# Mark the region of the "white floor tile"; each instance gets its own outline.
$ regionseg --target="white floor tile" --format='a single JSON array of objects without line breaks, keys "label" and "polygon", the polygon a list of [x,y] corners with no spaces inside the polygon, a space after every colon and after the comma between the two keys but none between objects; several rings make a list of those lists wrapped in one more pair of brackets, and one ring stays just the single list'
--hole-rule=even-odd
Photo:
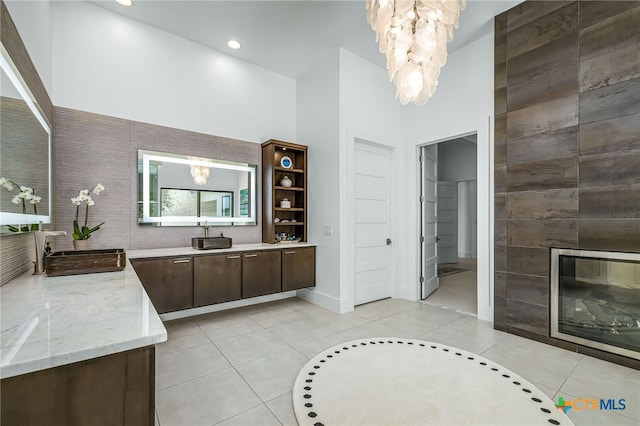
[{"label": "white floor tile", "polygon": [[299,426],[294,412],[292,398],[292,392],[287,393],[266,403],[267,407],[273,412],[283,426]]},{"label": "white floor tile", "polygon": [[242,364],[236,366],[237,370],[263,401],[267,402],[292,390],[294,381],[300,370],[306,363],[308,359],[297,351],[293,349],[288,349]]},{"label": "white floor tile", "polygon": [[261,330],[244,334],[216,341],[215,344],[227,359],[230,362],[235,365],[249,361],[277,352],[288,349],[289,345],[267,330]]},{"label": "white floor tile", "polygon": [[159,355],[156,359],[156,390],[162,389],[218,371],[231,366],[218,349],[211,344],[206,344],[195,347],[167,354]]},{"label": "white floor tile", "polygon": [[290,345],[294,346],[330,335],[335,333],[331,329],[309,320],[301,320],[295,322],[269,328],[268,330]]},{"label": "white floor tile", "polygon": [[280,426],[281,424],[269,409],[263,404],[251,409],[250,409],[227,420],[218,423],[217,426]]},{"label": "white floor tile", "polygon": [[232,367],[212,374],[156,392],[156,407],[158,411],[159,419],[162,426],[213,425],[221,421],[242,413],[251,408],[262,405],[261,401],[237,372]]}]

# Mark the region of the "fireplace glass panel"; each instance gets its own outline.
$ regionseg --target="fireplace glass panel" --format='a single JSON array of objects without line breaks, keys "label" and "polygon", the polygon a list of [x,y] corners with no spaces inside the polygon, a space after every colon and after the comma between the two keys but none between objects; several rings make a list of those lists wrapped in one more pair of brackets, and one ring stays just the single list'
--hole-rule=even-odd
[{"label": "fireplace glass panel", "polygon": [[640,359],[640,254],[558,249],[552,249],[552,304],[552,336],[575,342],[581,344]]}]

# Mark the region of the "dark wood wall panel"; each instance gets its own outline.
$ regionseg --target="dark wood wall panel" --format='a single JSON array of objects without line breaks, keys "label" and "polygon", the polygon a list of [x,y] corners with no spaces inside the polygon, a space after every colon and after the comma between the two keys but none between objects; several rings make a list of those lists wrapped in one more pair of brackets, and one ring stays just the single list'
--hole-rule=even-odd
[{"label": "dark wood wall panel", "polygon": [[635,114],[583,124],[580,125],[579,132],[579,149],[580,155],[585,155],[609,152],[618,152],[636,149],[640,149],[640,114]]},{"label": "dark wood wall panel", "polygon": [[553,189],[542,191],[527,191],[511,192],[507,194],[507,200],[508,208],[507,215],[508,219],[556,219],[577,218],[578,208],[577,188],[568,188],[566,189]]},{"label": "dark wood wall panel", "polygon": [[640,218],[640,182],[635,184],[603,186],[582,188],[579,189],[579,217],[582,219],[603,219]]},{"label": "dark wood wall panel", "polygon": [[[506,139],[504,142],[507,155],[507,161],[509,165],[516,165],[551,160],[569,158],[573,158],[577,155],[578,139],[578,126],[573,126],[550,132],[517,138],[510,138],[508,150],[506,148]],[[532,146],[537,147],[532,150]]]},{"label": "dark wood wall panel", "polygon": [[[495,243],[494,328],[564,347],[568,344],[549,338],[549,247],[557,247],[630,251],[640,251],[640,30],[640,1],[526,1],[495,18],[495,142],[494,157]],[[571,344],[572,349],[611,360],[611,354]]]}]

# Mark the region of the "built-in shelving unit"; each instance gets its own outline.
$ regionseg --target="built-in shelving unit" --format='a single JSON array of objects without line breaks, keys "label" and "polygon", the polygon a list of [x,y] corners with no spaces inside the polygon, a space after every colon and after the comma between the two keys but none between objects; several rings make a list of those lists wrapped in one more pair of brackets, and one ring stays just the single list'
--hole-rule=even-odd
[{"label": "built-in shelving unit", "polygon": [[[263,201],[262,212],[262,224],[263,236],[262,241],[266,243],[274,243],[277,235],[284,233],[290,236],[295,236],[306,243],[307,239],[307,146],[293,143],[275,140],[269,140],[262,144]],[[290,168],[281,166],[281,161],[284,156],[290,157],[292,163]],[[280,184],[286,175],[293,184],[289,187]],[[292,203],[290,208],[281,207],[282,199],[287,199]]]}]

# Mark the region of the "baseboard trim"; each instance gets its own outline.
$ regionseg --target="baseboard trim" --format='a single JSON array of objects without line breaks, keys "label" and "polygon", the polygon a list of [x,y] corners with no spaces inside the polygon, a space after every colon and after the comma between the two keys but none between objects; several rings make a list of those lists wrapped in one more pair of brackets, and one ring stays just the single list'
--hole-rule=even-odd
[{"label": "baseboard trim", "polygon": [[314,289],[302,289],[297,291],[297,297],[304,300],[319,306],[337,313],[341,313],[342,306],[341,300],[332,296],[322,293]]}]

